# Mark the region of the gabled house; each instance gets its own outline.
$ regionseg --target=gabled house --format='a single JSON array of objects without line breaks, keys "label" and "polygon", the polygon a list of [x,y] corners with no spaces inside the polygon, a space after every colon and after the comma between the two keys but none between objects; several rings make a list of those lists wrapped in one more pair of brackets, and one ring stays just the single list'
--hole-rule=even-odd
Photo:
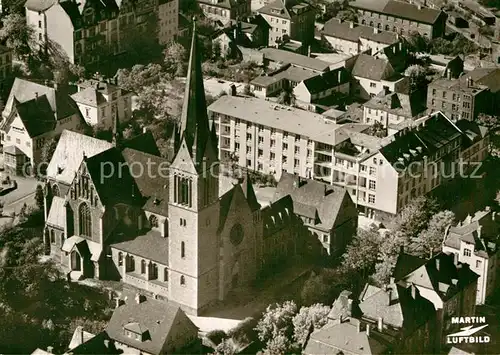
[{"label": "gabled house", "polygon": [[407,287],[414,285],[423,297],[432,302],[437,313],[436,335],[436,349],[438,350],[444,342],[443,340],[447,332],[453,327],[451,320],[452,316],[474,315],[478,279],[479,275],[472,271],[469,265],[458,261],[458,255],[441,253],[428,260],[417,258],[403,253],[399,254],[393,274],[394,282]]},{"label": "gabled house", "polygon": [[458,257],[459,262],[465,263],[469,265],[470,269],[479,275],[476,294],[476,304],[480,305],[485,303],[487,297],[491,296],[495,289],[498,264],[499,262],[499,252],[500,224],[495,213],[489,207],[485,210],[476,212],[473,216],[469,215],[465,220],[460,222],[455,226],[449,226],[445,233],[442,250],[446,253],[452,253]]},{"label": "gabled house", "polygon": [[212,19],[221,21],[225,24],[240,17],[248,16],[251,12],[251,0],[197,0],[198,3],[205,16],[206,16]]},{"label": "gabled house", "polygon": [[310,179],[306,179],[289,173],[283,172],[277,186],[273,200],[278,200],[286,196],[290,196],[293,202],[294,213],[301,218],[304,224],[309,230],[312,237],[320,242],[324,252],[328,255],[337,256],[343,253],[357,229],[357,209],[347,191],[340,187],[333,186],[317,181]]}]

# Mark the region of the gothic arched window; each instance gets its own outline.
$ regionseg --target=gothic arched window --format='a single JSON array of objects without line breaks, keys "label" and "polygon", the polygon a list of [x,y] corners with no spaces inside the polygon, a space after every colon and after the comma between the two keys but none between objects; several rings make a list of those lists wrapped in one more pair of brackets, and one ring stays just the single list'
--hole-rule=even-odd
[{"label": "gothic arched window", "polygon": [[153,263],[151,269],[151,274],[152,272],[151,279],[158,279],[158,267],[156,263]]},{"label": "gothic arched window", "polygon": [[145,274],[146,272],[146,263],[144,259],[142,260],[141,261],[141,274]]},{"label": "gothic arched window", "polygon": [[91,230],[91,226],[92,228],[90,209],[86,203],[82,203],[79,208],[79,217],[80,235],[89,236],[89,237],[92,235]]},{"label": "gothic arched window", "polygon": [[54,230],[51,230],[50,233],[50,240],[52,244],[55,244],[55,234]]},{"label": "gothic arched window", "polygon": [[185,277],[182,275],[180,278],[180,283],[181,285],[185,285]]},{"label": "gothic arched window", "polygon": [[156,216],[152,215],[151,215],[149,219],[149,221],[151,228],[157,228],[158,226],[158,218]]},{"label": "gothic arched window", "polygon": [[54,184],[52,188],[52,194],[55,198],[56,196],[58,197],[60,196],[60,192],[58,186],[59,185]]}]

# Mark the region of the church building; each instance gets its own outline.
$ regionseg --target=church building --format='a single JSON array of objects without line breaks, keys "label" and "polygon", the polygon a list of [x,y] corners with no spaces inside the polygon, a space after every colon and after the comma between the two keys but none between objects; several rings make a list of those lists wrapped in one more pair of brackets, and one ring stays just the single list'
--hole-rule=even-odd
[{"label": "church building", "polygon": [[[186,313],[198,315],[216,302],[225,300],[231,290],[247,285],[256,279],[261,271],[296,255],[298,251],[307,250],[301,220],[294,214],[292,197],[284,196],[262,210],[248,176],[223,194],[219,194],[219,166],[216,134],[208,119],[200,57],[200,48],[195,27],[193,34],[181,121],[171,140],[173,159],[163,159],[155,149],[149,149],[150,144],[135,143],[122,139],[115,116],[113,143],[103,142],[90,137],[64,132],[49,166],[46,188],[46,223],[44,239],[46,250],[67,269],[69,279],[93,278],[121,280],[124,284],[159,299],[177,303]],[[143,136],[133,138],[150,142],[152,135],[146,132]]]}]

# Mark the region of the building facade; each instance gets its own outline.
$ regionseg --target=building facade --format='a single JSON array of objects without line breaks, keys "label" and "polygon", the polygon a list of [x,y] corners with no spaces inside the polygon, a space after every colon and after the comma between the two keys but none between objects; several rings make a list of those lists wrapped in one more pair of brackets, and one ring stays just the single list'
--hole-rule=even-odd
[{"label": "building facade", "polygon": [[225,24],[229,23],[231,20],[235,20],[239,17],[245,17],[251,15],[251,0],[197,0],[199,5],[205,16],[215,20],[219,20]]},{"label": "building facade", "polygon": [[362,25],[367,25],[385,31],[391,31],[403,35],[410,35],[415,32],[430,39],[441,37],[445,32],[447,15],[443,11],[409,3],[393,0],[385,0],[374,2],[360,1],[351,1],[350,6],[357,11],[359,17],[358,21]]},{"label": "building facade", "polygon": [[178,22],[179,20],[179,0],[159,0],[158,5],[158,32],[159,44],[166,45],[172,42],[177,37],[179,28]]},{"label": "building facade", "polygon": [[476,212],[473,217],[469,215],[465,220],[460,222],[455,226],[450,226],[446,231],[442,248],[444,253],[451,253],[457,257],[459,262],[468,264],[471,270],[479,275],[476,293],[476,304],[480,305],[484,304],[487,298],[492,295],[495,289],[499,259],[498,246],[500,227],[495,212],[488,207],[486,210]]},{"label": "building facade", "polygon": [[401,123],[406,120],[417,118],[424,115],[426,107],[418,93],[406,94],[392,92],[392,93],[381,92],[381,93],[371,99],[363,105],[363,122],[369,124],[377,122],[381,123],[385,127],[387,127]]},{"label": "building facade", "polygon": [[121,122],[127,122],[131,118],[132,110],[132,93],[122,89],[118,86],[109,82],[102,80],[95,80],[93,79],[76,84],[79,91],[71,96],[78,106],[82,115],[89,126],[98,126],[111,128],[116,114]]},{"label": "building facade", "polygon": [[11,77],[12,71],[12,59],[13,61],[12,51],[8,48],[6,46],[0,45],[0,91],[4,90],[6,83]]},{"label": "building facade", "polygon": [[299,0],[274,0],[256,11],[266,20],[270,27],[269,37],[269,41],[268,45],[272,47],[276,47],[290,39],[297,41],[307,45],[314,39],[316,10],[313,6],[306,2],[302,2]]}]

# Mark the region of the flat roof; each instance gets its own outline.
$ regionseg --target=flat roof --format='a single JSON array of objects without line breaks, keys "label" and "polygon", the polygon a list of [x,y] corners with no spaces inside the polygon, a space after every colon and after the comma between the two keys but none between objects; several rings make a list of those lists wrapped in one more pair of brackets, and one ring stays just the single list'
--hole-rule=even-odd
[{"label": "flat roof", "polygon": [[266,100],[250,97],[233,96],[227,95],[220,98],[208,107],[208,111],[241,119],[252,123],[277,129],[286,132],[306,137],[314,141],[332,145],[336,145],[336,132],[341,126],[332,122],[321,115],[291,107],[280,105]]}]

